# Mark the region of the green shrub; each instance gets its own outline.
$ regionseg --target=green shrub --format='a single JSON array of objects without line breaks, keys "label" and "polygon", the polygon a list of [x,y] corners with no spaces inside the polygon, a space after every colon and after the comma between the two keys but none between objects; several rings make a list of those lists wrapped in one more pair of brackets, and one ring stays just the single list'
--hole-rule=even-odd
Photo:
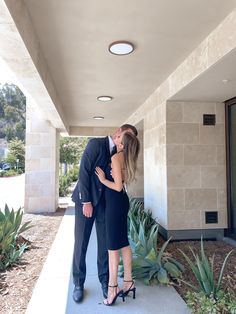
[{"label": "green shrub", "polygon": [[64,175],[60,175],[59,178],[59,196],[62,197],[67,196],[69,192],[69,187],[71,183],[71,181],[68,177]]},{"label": "green shrub", "polygon": [[59,178],[59,196],[62,197],[67,196],[69,192],[69,188],[72,182],[76,181],[78,178],[79,167],[77,166],[75,166],[71,169],[70,169],[66,175],[60,175]]},{"label": "green shrub", "polygon": [[195,285],[185,282],[187,285],[191,287],[194,291],[199,292],[203,292],[207,297],[212,296],[216,299],[217,294],[221,289],[222,278],[225,266],[228,258],[232,252],[231,250],[225,258],[223,264],[221,268],[217,282],[216,283],[214,272],[214,255],[211,261],[207,257],[204,250],[203,240],[201,237],[201,249],[200,256],[194,253],[193,249],[190,246],[190,250],[194,258],[193,262],[181,249],[180,251],[183,255],[190,267],[190,268],[194,275],[198,283],[198,286],[193,286]]},{"label": "green shrub", "polygon": [[30,228],[31,228],[30,223],[31,222],[27,222],[22,225],[23,212],[20,207],[15,213],[12,208],[11,212],[6,204],[4,212],[0,209],[0,269],[3,270],[17,262],[23,253],[27,246],[26,244],[18,244],[17,241],[20,234]]},{"label": "green shrub", "polygon": [[74,166],[73,168],[68,171],[67,176],[69,176],[72,182],[78,181],[77,180],[78,178],[79,168],[78,166]]},{"label": "green shrub", "polygon": [[[7,155],[6,162],[10,163],[12,168],[16,168],[18,165],[18,168],[22,168],[24,171],[25,165],[25,145],[24,141],[14,138],[9,143],[9,154]],[[18,159],[18,164],[17,162]]]},{"label": "green shrub", "polygon": [[[4,173],[3,177],[8,177],[15,176],[19,174],[19,169],[18,171],[14,169],[9,169],[11,170],[8,170],[1,173]],[[22,171],[21,172],[22,174]]]},{"label": "green shrub", "polygon": [[1,171],[0,173],[0,177],[5,177],[5,175],[6,171]]},{"label": "green shrub", "polygon": [[203,291],[199,292],[188,292],[187,295],[187,303],[188,307],[192,310],[192,313],[201,314],[236,314],[236,300],[232,293],[226,292],[220,290],[216,293],[215,298],[213,295],[207,296],[206,295]]}]

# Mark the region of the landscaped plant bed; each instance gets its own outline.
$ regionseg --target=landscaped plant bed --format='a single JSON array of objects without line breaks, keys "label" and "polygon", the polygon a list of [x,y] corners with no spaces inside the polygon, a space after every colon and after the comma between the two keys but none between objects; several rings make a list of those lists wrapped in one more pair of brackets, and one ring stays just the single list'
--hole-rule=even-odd
[{"label": "landscaped plant bed", "polygon": [[[233,250],[227,261],[223,276],[222,283],[222,288],[227,289],[236,296],[236,248],[222,241],[210,241],[205,240],[204,243],[204,250],[208,257],[212,257],[215,253],[214,262],[214,268],[216,272],[217,278],[225,258],[228,253]],[[174,258],[183,264],[186,270],[183,274],[183,280],[189,282],[196,284],[197,283],[185,259],[179,250],[179,249],[186,253],[193,261],[189,247],[191,247],[196,253],[200,254],[200,241],[177,241],[175,242],[170,242],[167,248],[167,252],[171,253]],[[191,290],[189,287],[182,283],[180,285],[176,285],[175,288],[185,301],[187,292]],[[159,241],[158,248],[164,241],[159,234],[158,239]]]},{"label": "landscaped plant bed", "polygon": [[[49,250],[54,239],[64,213],[64,209],[60,209],[56,213],[50,214],[24,214],[24,221],[31,220],[34,227],[21,234],[30,241],[29,250],[25,251],[19,264],[6,270],[5,272],[0,272],[0,314],[21,314],[25,313],[27,306],[32,294],[34,286],[39,276]],[[215,252],[215,262],[214,260],[215,269],[219,271],[228,252],[234,249],[227,262],[224,273],[223,280],[223,288],[228,288],[236,296],[236,249],[222,241],[204,241],[204,249],[208,256],[212,256]],[[189,245],[193,248],[196,253],[200,250],[200,241],[180,241],[178,242],[170,242],[167,247],[166,252],[171,254],[171,256],[184,265],[186,269],[183,275],[183,280],[194,283],[194,277],[189,269],[185,259],[178,249],[180,249],[190,256]],[[175,287],[179,294],[185,299],[187,292],[191,289],[182,283],[181,285],[176,285]],[[163,245],[164,241],[158,234],[158,250]]]},{"label": "landscaped plant bed", "polygon": [[65,211],[65,209],[58,209],[55,213],[45,214],[24,214],[24,221],[32,221],[33,227],[22,234],[24,238],[30,241],[28,245],[29,249],[24,252],[18,264],[9,268],[5,271],[0,271],[0,314],[21,314],[25,313],[28,303],[30,299],[36,282],[39,276],[48,253],[56,234]]}]

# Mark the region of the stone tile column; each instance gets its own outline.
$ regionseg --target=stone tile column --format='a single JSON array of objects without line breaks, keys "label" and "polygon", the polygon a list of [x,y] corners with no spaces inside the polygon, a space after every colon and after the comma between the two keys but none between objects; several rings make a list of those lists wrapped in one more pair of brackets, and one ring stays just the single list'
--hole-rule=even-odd
[{"label": "stone tile column", "polygon": [[155,108],[146,113],[144,120],[144,204],[146,209],[151,209],[153,216],[163,228],[168,229],[168,219],[167,196],[167,177],[166,146],[166,103],[164,102],[160,104],[156,104]]},{"label": "stone tile column", "polygon": [[[167,171],[168,193],[168,230],[174,232],[183,238],[184,233],[190,238],[196,235],[205,234],[206,236],[223,235],[223,229],[227,227],[226,175],[225,134],[225,116],[223,103],[205,102],[189,102],[167,102]],[[203,114],[214,114],[216,118],[216,125],[203,125]],[[216,212],[218,216],[218,222],[214,223],[207,223],[205,216],[205,212]]]},{"label": "stone tile column", "polygon": [[25,212],[54,212],[58,206],[59,188],[58,190],[59,182],[58,174],[59,160],[59,132],[47,121],[42,117],[34,105],[28,100],[26,110],[26,144],[25,167]]}]

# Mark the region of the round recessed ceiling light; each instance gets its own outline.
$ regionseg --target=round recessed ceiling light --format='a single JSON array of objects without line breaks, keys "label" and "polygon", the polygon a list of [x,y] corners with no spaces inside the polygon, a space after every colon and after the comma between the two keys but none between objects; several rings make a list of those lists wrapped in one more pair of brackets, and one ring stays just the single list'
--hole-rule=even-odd
[{"label": "round recessed ceiling light", "polygon": [[105,118],[102,116],[94,116],[93,119],[97,120],[101,120]]},{"label": "round recessed ceiling light", "polygon": [[99,101],[104,101],[102,102],[111,101],[113,98],[110,96],[98,96],[97,99]]},{"label": "round recessed ceiling light", "polygon": [[228,79],[224,79],[221,81],[225,84],[226,84],[230,81]]},{"label": "round recessed ceiling light", "polygon": [[118,41],[111,43],[109,46],[109,50],[112,54],[119,55],[126,55],[132,53],[134,51],[134,47],[133,44],[127,41]]}]

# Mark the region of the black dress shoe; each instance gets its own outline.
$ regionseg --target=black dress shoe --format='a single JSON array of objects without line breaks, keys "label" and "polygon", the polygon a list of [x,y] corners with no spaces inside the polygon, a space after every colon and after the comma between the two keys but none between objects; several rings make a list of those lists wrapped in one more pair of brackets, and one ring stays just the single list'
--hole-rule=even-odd
[{"label": "black dress shoe", "polygon": [[77,303],[81,302],[83,300],[84,294],[84,288],[80,286],[76,286],[74,287],[73,296],[73,300]]},{"label": "black dress shoe", "polygon": [[107,298],[108,290],[108,283],[107,282],[103,282],[101,285],[104,298]]}]

